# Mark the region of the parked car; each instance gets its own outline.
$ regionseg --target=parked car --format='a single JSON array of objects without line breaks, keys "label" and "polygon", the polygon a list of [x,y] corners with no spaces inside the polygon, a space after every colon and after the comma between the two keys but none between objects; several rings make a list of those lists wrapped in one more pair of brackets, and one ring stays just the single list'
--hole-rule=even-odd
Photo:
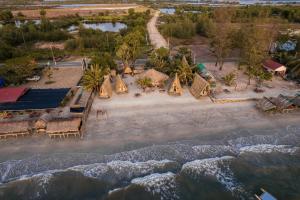
[{"label": "parked car", "polygon": [[26,79],[28,81],[39,81],[41,77],[37,75],[34,76]]}]

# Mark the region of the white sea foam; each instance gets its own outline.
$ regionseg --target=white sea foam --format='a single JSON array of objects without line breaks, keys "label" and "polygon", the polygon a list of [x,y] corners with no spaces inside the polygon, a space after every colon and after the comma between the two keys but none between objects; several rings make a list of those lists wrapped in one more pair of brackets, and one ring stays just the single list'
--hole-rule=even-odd
[{"label": "white sea foam", "polygon": [[235,180],[233,172],[230,170],[229,165],[231,161],[236,158],[230,156],[223,156],[225,157],[215,158],[211,158],[199,160],[192,161],[187,163],[182,166],[182,172],[196,178],[200,176],[213,176],[222,184],[229,190],[232,192],[240,191],[242,188],[240,184]]},{"label": "white sea foam", "polygon": [[203,155],[207,155],[210,157],[217,157],[226,155],[235,154],[237,153],[237,151],[234,147],[226,145],[197,145],[192,147],[196,154],[200,155],[199,156]]},{"label": "white sea foam", "polygon": [[156,173],[143,177],[133,179],[130,183],[138,185],[145,187],[146,191],[150,192],[154,195],[159,195],[161,198],[161,200],[172,200],[179,199],[179,198],[176,193],[176,179],[175,181],[176,176],[174,173],[169,172],[161,174]]},{"label": "white sea foam", "polygon": [[246,153],[271,153],[276,152],[280,153],[293,154],[300,148],[298,147],[292,147],[288,145],[277,145],[265,144],[261,144],[259,145],[255,145],[242,147],[240,148],[240,152],[241,154]]},{"label": "white sea foam", "polygon": [[71,170],[79,171],[81,172],[86,176],[101,179],[105,179],[106,177],[109,179],[122,180],[126,179],[129,180],[135,177],[142,176],[148,174],[153,173],[158,170],[163,170],[166,166],[170,164],[174,164],[174,162],[172,161],[166,160],[158,161],[152,160],[150,160],[146,162],[136,162],[136,163],[128,161],[114,161],[106,163],[98,163],[89,165],[85,165],[77,166],[69,168]]}]

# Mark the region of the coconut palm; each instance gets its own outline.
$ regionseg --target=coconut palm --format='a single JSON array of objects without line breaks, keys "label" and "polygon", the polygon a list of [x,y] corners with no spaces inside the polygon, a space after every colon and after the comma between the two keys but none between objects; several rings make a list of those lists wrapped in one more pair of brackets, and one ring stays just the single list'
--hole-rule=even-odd
[{"label": "coconut palm", "polygon": [[181,63],[176,70],[176,72],[178,75],[178,77],[181,83],[186,85],[190,83],[193,79],[193,73],[192,69],[188,63],[185,56],[183,56],[182,59]]},{"label": "coconut palm", "polygon": [[107,67],[101,67],[97,64],[94,64],[96,65],[92,65],[89,69],[88,68],[85,72],[83,76],[82,83],[85,89],[89,90],[90,91],[98,91],[100,88],[104,78],[104,76],[109,74],[109,68]]}]

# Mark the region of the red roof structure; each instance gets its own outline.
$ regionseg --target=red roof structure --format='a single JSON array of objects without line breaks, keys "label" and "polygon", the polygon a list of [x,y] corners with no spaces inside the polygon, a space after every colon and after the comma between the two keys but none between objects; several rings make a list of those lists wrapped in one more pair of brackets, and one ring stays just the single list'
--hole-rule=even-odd
[{"label": "red roof structure", "polygon": [[28,89],[24,87],[11,87],[9,88],[0,88],[0,103],[7,103],[16,102],[21,96],[25,94]]},{"label": "red roof structure", "polygon": [[265,60],[263,63],[264,67],[268,68],[275,71],[277,69],[283,66],[283,65],[274,61],[270,59],[269,60]]}]

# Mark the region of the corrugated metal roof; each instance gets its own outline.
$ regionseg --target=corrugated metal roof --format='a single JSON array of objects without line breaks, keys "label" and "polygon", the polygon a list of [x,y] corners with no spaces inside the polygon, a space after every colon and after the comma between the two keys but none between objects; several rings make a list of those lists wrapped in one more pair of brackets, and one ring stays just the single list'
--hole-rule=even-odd
[{"label": "corrugated metal roof", "polygon": [[26,93],[27,89],[26,87],[11,87],[9,88],[0,88],[0,103],[7,103],[16,102],[22,95]]}]

